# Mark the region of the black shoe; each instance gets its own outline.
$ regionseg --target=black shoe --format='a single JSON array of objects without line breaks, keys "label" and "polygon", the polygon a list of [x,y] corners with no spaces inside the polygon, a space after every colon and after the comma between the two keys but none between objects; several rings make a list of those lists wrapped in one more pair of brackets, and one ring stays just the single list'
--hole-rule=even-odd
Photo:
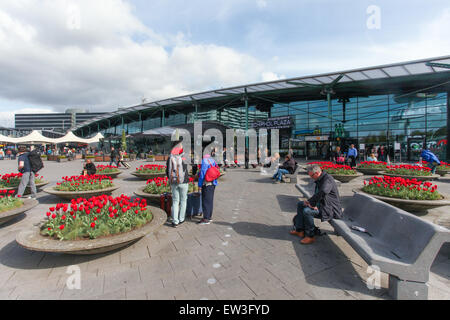
[{"label": "black shoe", "polygon": [[210,221],[206,219],[203,219],[199,221],[198,224],[202,225],[206,225],[210,224]]},{"label": "black shoe", "polygon": [[186,221],[182,221],[177,224],[180,225],[184,223]]},{"label": "black shoe", "polygon": [[176,228],[178,225],[174,223],[171,223],[171,227]]}]

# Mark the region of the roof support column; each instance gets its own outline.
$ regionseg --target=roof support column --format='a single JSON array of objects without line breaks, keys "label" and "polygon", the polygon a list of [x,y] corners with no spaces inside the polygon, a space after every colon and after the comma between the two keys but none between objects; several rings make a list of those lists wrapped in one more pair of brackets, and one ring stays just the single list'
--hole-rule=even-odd
[{"label": "roof support column", "polygon": [[138,115],[139,113],[140,128],[141,134],[143,131],[143,124],[142,115],[139,111]]},{"label": "roof support column", "polygon": [[[245,140],[245,155],[250,151],[248,150],[249,146],[248,127],[248,101],[247,88],[245,88],[244,100],[245,104],[245,112],[246,110],[245,117],[245,127],[246,131]],[[245,156],[245,167],[247,169],[249,168],[247,156]]]},{"label": "roof support column", "polygon": [[446,162],[449,162],[450,160],[450,144],[449,146],[450,140],[450,100],[450,91],[448,91],[447,94],[447,136],[446,155]]},{"label": "roof support column", "polygon": [[165,110],[163,106],[162,111],[162,116],[161,127],[164,127],[165,125]]},{"label": "roof support column", "polygon": [[332,118],[331,101],[331,94],[330,90],[327,90],[327,94],[328,108],[328,116],[330,120],[330,134],[332,131]]}]

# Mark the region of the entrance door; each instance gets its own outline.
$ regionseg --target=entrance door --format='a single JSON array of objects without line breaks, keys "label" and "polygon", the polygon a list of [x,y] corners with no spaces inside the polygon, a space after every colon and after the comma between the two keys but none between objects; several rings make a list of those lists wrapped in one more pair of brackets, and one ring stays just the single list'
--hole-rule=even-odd
[{"label": "entrance door", "polygon": [[328,150],[329,146],[328,142],[319,142],[307,141],[306,144],[307,155],[308,159],[317,160],[327,160]]}]

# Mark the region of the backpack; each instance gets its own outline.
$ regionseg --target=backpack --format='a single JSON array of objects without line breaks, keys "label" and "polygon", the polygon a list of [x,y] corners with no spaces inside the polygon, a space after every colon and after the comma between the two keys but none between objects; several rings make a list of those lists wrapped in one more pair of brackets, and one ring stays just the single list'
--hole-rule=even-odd
[{"label": "backpack", "polygon": [[208,160],[210,166],[207,170],[205,175],[205,179],[207,182],[211,182],[219,178],[220,176],[220,171],[217,165],[217,163],[214,167],[209,159]]},{"label": "backpack", "polygon": [[31,171],[35,173],[36,173],[44,167],[42,159],[40,155],[34,150],[28,154],[28,158],[30,163]]}]

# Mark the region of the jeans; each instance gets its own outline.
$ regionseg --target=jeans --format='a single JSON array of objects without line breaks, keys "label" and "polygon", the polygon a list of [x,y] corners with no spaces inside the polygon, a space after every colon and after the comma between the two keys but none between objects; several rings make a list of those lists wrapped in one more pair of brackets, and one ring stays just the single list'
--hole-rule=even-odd
[{"label": "jeans", "polygon": [[187,200],[188,186],[187,182],[182,184],[171,184],[172,194],[172,210],[171,214],[173,223],[177,224],[185,220],[186,206]]},{"label": "jeans", "polygon": [[203,186],[202,189],[201,193],[202,199],[202,204],[203,218],[209,220],[211,220],[213,209],[213,205],[215,186],[213,185],[209,185],[207,186]]},{"label": "jeans", "polygon": [[289,174],[289,171],[286,169],[278,169],[278,171],[274,174],[273,178],[275,178],[280,181],[281,181],[282,177],[282,175],[287,174]]},{"label": "jeans", "polygon": [[293,219],[294,226],[297,231],[304,231],[307,237],[314,237],[314,227],[315,229],[314,221],[314,217],[319,218],[319,211],[310,208],[304,205],[303,201],[299,201],[297,205],[297,215]]},{"label": "jeans", "polygon": [[35,174],[32,172],[24,172],[22,176],[18,189],[17,195],[22,197],[25,190],[29,183],[30,186],[31,192],[32,197],[36,198],[37,194],[35,182]]},{"label": "jeans", "polygon": [[431,162],[430,162],[427,164],[430,169],[431,169],[433,175],[434,174],[435,174],[436,169],[437,165],[437,162],[433,162],[435,161]]}]

